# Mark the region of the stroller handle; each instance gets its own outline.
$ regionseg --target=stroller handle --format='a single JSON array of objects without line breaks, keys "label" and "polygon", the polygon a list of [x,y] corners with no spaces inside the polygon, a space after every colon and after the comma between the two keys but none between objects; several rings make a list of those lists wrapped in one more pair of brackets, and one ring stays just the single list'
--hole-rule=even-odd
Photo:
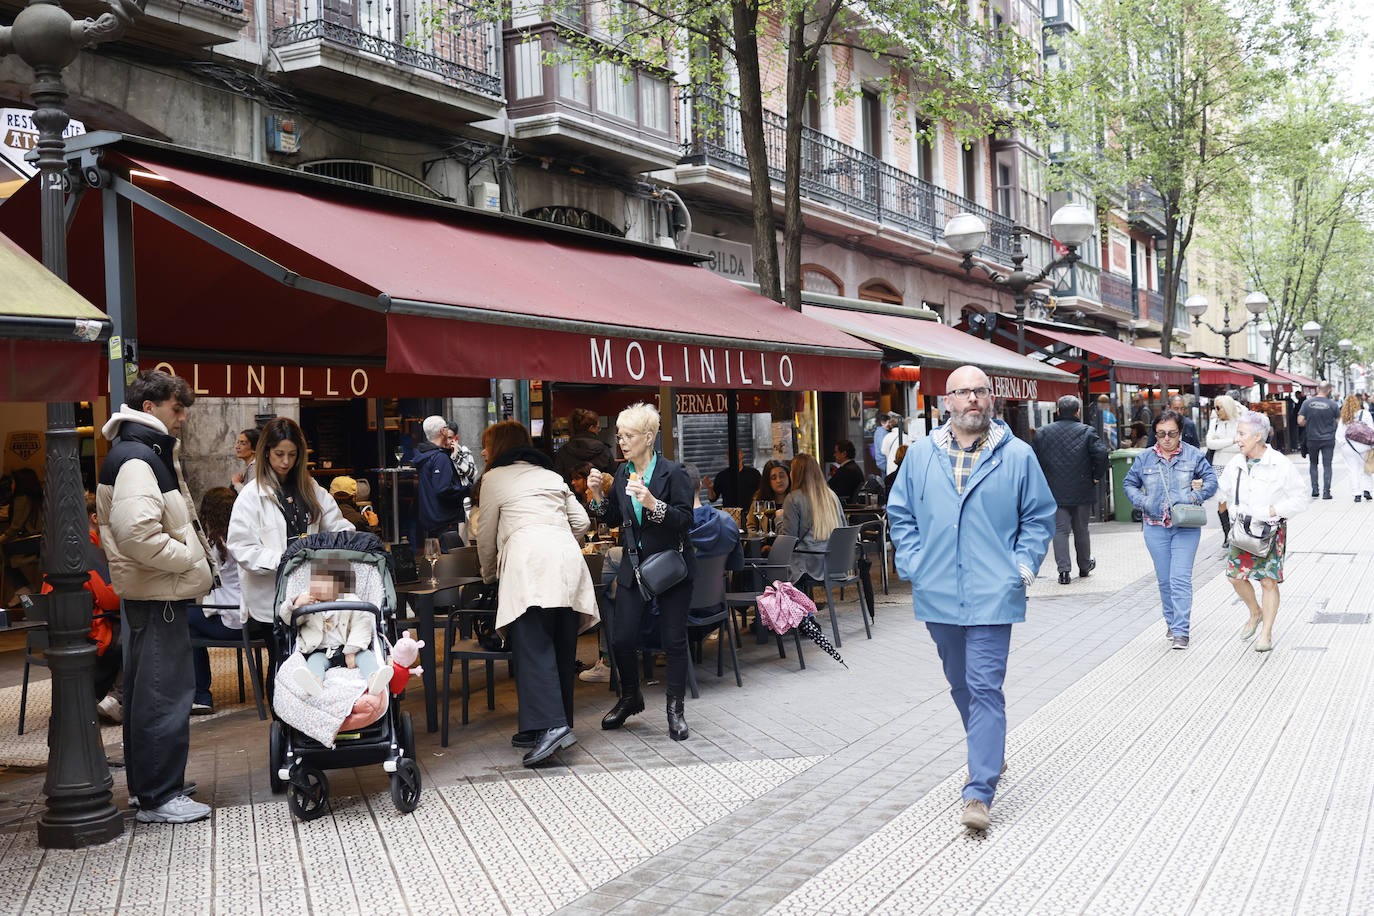
[{"label": "stroller handle", "polygon": [[299,619],[309,615],[333,611],[361,611],[375,614],[379,627],[382,623],[382,613],[380,609],[369,602],[355,601],[332,601],[308,604],[292,610],[292,625],[296,624]]}]

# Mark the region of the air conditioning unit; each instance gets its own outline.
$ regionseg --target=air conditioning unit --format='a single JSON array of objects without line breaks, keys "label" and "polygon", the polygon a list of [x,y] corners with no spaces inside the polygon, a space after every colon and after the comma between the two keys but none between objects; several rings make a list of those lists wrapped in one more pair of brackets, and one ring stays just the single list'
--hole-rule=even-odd
[{"label": "air conditioning unit", "polygon": [[472,185],[473,201],[474,207],[493,212],[501,212],[501,198],[499,186],[496,182],[477,182]]}]

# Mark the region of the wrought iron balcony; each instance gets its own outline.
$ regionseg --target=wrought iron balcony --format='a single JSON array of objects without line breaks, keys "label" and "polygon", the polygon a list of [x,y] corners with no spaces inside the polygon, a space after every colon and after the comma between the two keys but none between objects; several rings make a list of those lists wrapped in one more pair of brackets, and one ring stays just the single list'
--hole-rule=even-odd
[{"label": "wrought iron balcony", "polygon": [[1149,290],[1139,290],[1141,306],[1138,313],[1148,319],[1162,324],[1164,320],[1164,298],[1161,292]]},{"label": "wrought iron balcony", "polygon": [[[987,241],[979,253],[991,260],[1010,265],[1014,222],[1009,218],[912,175],[858,149],[834,139],[810,127],[802,127],[800,189],[803,196],[844,211],[941,241],[947,220],[958,212],[975,213],[988,225]],[[682,162],[704,165],[713,164],[747,172],[738,99],[726,93],[684,88],[679,96],[679,128],[682,133]],[[782,115],[764,110],[764,132],[770,175],[777,181],[783,180],[786,120]]]},{"label": "wrought iron balcony", "polygon": [[1100,276],[1099,283],[1101,295],[1101,301],[1104,306],[1117,309],[1134,317],[1139,315],[1136,303],[1132,294],[1131,282],[1104,270]]},{"label": "wrought iron balcony", "polygon": [[342,46],[397,66],[431,73],[445,83],[500,99],[503,92],[496,48],[496,26],[479,18],[473,8],[451,0],[428,3],[423,0],[272,0],[270,11],[272,29],[271,44],[275,48],[316,40]]},{"label": "wrought iron balcony", "polygon": [[1101,303],[1101,289],[1100,270],[1079,260],[1061,272],[1053,287],[1053,295],[1059,298],[1078,298]]}]

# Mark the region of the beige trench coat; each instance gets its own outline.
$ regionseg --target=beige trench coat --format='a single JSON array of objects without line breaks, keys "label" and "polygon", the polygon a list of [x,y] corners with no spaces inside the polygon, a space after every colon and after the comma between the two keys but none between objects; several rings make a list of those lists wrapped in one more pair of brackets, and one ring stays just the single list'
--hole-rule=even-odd
[{"label": "beige trench coat", "polygon": [[586,512],[558,473],[522,462],[486,471],[481,483],[481,523],[478,534],[478,551],[483,577],[488,582],[500,581],[496,626],[503,629],[531,607],[572,607],[579,615],[579,631],[585,630],[600,620],[591,577],[575,536],[586,532],[590,524]]}]

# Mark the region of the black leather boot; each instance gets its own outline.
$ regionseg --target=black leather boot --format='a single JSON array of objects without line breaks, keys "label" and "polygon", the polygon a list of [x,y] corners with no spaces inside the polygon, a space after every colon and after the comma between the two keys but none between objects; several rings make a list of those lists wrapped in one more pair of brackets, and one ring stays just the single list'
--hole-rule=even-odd
[{"label": "black leather boot", "polygon": [[1231,522],[1229,510],[1222,510],[1218,512],[1218,517],[1223,533],[1223,538],[1222,547],[1225,548],[1229,546],[1229,534],[1231,527]]},{"label": "black leather boot", "polygon": [[611,711],[602,719],[602,729],[607,730],[612,730],[620,728],[630,716],[644,711],[645,705],[643,697],[639,690],[634,693],[621,696]]},{"label": "black leather boot", "polygon": [[667,697],[667,719],[670,737],[676,741],[685,741],[689,736],[688,728],[685,718],[684,699],[680,697],[671,697]]}]

